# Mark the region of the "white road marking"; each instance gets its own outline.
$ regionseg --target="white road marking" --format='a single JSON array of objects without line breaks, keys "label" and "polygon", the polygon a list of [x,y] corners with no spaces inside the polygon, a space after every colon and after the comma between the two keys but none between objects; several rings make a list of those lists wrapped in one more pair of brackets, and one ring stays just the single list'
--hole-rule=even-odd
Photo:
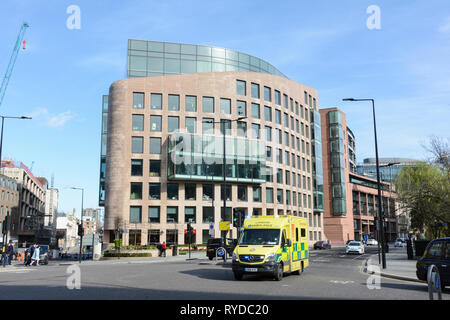
[{"label": "white road marking", "polygon": [[348,281],[334,280],[330,280],[330,282],[338,284],[345,284],[354,283],[354,281]]}]

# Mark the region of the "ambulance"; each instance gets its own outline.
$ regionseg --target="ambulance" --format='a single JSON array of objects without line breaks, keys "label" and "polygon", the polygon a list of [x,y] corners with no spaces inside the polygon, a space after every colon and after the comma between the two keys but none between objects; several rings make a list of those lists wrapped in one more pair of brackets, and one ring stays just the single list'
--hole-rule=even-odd
[{"label": "ambulance", "polygon": [[279,282],[282,278],[284,273],[289,273],[300,275],[309,264],[308,240],[307,237],[308,232],[306,219],[294,216],[279,216],[267,215],[253,217],[244,220],[244,229],[241,235],[238,243],[233,252],[232,261],[232,270],[236,280],[241,280],[244,274],[258,274],[271,276]]}]

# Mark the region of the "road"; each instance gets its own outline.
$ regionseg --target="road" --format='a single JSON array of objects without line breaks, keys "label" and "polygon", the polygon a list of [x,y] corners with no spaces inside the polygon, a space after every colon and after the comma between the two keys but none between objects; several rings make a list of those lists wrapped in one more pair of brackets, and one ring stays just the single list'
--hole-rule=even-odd
[{"label": "road", "polygon": [[[140,261],[120,260],[81,263],[81,289],[68,290],[67,285],[69,263],[61,264],[57,262],[47,266],[31,267],[18,267],[0,270],[0,291],[8,294],[1,295],[1,299],[108,299],[150,299],[154,300],[163,299],[205,300],[214,299],[224,300],[299,299],[375,299],[392,300],[429,299],[426,284],[381,278],[381,288],[370,290],[367,286],[368,275],[362,272],[363,266],[369,254],[375,254],[375,248],[369,248],[364,256],[345,255],[343,247],[327,250],[310,252],[310,265],[301,276],[286,274],[282,281],[278,282],[272,279],[255,276],[247,276],[241,281],[234,280],[230,264],[218,264],[211,262],[202,255],[196,255],[197,259],[187,261],[185,257],[178,257],[178,260],[166,261],[162,258],[154,258]],[[448,291],[443,294],[443,299],[450,300],[450,295]]]}]

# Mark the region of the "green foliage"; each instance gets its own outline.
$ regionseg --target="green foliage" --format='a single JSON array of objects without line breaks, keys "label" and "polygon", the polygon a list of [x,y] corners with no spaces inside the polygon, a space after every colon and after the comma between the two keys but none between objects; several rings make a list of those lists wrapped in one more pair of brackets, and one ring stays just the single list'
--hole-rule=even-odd
[{"label": "green foliage", "polygon": [[115,239],[114,242],[115,248],[116,250],[120,248],[118,247],[122,248],[122,239]]},{"label": "green foliage", "polygon": [[127,250],[155,250],[157,249],[156,246],[152,245],[130,245],[126,246],[120,248],[122,249]]},{"label": "green foliage", "polygon": [[[152,254],[150,253],[122,253],[121,251],[120,256],[121,257],[152,257]],[[117,252],[111,252],[105,251],[104,253],[104,257],[119,257],[119,253]]]},{"label": "green foliage", "polygon": [[402,169],[394,181],[396,189],[403,207],[410,210],[411,222],[411,228],[418,230],[427,230],[427,236],[431,238],[442,236],[450,236],[448,224],[450,223],[450,178],[449,171],[444,167],[422,162],[415,167],[407,167]]}]

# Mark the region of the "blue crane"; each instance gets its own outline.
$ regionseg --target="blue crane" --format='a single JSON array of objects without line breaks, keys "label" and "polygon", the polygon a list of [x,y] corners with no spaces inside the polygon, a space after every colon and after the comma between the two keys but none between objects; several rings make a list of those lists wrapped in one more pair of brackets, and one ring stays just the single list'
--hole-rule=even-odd
[{"label": "blue crane", "polygon": [[20,30],[11,56],[10,59],[7,69],[0,88],[0,106],[1,106],[7,87],[18,55],[19,49],[23,39],[26,29],[30,26],[26,23],[23,23]]}]

